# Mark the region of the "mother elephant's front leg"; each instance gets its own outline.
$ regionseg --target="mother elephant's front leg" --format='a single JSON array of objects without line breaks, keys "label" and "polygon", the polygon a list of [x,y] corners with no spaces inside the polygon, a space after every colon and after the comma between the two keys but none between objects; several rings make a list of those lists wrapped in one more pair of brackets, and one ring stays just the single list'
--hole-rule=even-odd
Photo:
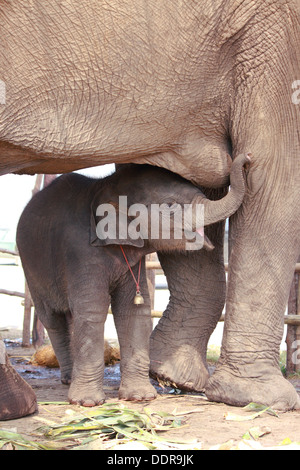
[{"label": "mother elephant's front leg", "polygon": [[234,216],[234,241],[230,261],[224,333],[220,359],[215,372],[209,380],[206,390],[207,397],[211,400],[238,406],[243,406],[255,402],[286,410],[300,407],[300,401],[295,389],[282,375],[279,366],[279,351],[283,333],[283,319],[295,265],[299,252],[299,234],[298,230],[299,210],[297,194],[299,190],[294,182],[290,182],[289,189],[283,201],[272,189],[268,190],[267,185],[257,194],[248,197],[241,211]]},{"label": "mother elephant's front leg", "polygon": [[169,305],[152,334],[150,341],[150,353],[151,375],[163,383],[174,385],[181,389],[193,391],[203,391],[209,375],[206,362],[207,343],[221,315],[225,300],[225,279],[223,251],[224,223],[219,223],[204,229],[216,248],[210,252],[203,250],[178,254],[160,253],[159,258],[167,278],[170,295]]}]

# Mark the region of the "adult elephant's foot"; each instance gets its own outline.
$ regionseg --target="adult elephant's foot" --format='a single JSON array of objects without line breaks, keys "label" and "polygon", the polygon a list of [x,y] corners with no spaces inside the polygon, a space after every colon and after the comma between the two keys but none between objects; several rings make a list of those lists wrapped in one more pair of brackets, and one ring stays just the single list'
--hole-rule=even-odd
[{"label": "adult elephant's foot", "polygon": [[72,381],[69,391],[68,398],[71,404],[79,405],[87,407],[90,407],[102,405],[105,401],[105,395],[103,391],[95,384],[86,382],[85,384],[79,383],[75,381]]},{"label": "adult elephant's foot", "polygon": [[157,380],[161,384],[177,388],[188,391],[195,391],[200,392],[204,390],[209,374],[205,363],[199,352],[194,346],[187,344],[179,345],[172,347],[170,338],[168,345],[163,348],[164,343],[161,340],[160,335],[155,329],[151,336],[150,343],[150,376]]},{"label": "adult elephant's foot", "polygon": [[283,377],[281,373],[275,370],[273,375],[271,371],[260,377],[254,377],[248,378],[238,377],[225,368],[220,368],[212,375],[208,381],[205,392],[207,397],[210,401],[220,402],[235,406],[245,406],[252,402],[272,407],[273,409],[287,411],[289,410],[300,409],[300,398],[293,386]]},{"label": "adult elephant's foot", "polygon": [[149,401],[153,400],[157,397],[157,393],[154,387],[150,383],[142,384],[136,383],[132,378],[131,383],[127,384],[122,382],[119,391],[119,400],[136,401]]},{"label": "adult elephant's foot", "polygon": [[36,396],[33,390],[30,386],[16,371],[11,365],[7,355],[5,352],[4,342],[0,341],[0,420],[8,420],[15,419],[35,413],[37,410],[37,405]]}]

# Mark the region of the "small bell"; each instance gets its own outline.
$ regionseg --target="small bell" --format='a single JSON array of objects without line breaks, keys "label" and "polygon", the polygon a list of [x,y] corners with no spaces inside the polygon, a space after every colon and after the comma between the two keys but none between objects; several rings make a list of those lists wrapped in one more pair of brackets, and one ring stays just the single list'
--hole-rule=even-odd
[{"label": "small bell", "polygon": [[137,291],[135,296],[134,299],[134,303],[135,305],[139,305],[144,304],[144,299],[141,294],[140,291]]}]

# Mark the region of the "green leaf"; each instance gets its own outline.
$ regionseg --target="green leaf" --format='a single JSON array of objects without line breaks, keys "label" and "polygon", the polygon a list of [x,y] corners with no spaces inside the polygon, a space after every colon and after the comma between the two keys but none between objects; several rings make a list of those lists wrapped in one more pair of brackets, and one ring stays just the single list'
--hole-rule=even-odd
[{"label": "green leaf", "polygon": [[70,403],[69,402],[61,401],[38,401],[38,405],[70,405]]},{"label": "green leaf", "polygon": [[262,427],[253,427],[248,430],[243,436],[243,439],[247,440],[251,440],[252,439],[256,441],[258,440],[265,435],[271,433],[271,429],[269,427],[265,426],[260,426]]},{"label": "green leaf", "polygon": [[252,415],[248,416],[235,415],[235,414],[229,412],[224,415],[225,419],[229,421],[239,421],[241,422],[246,421],[253,420],[260,416],[264,413],[267,413],[273,416],[279,417],[277,413],[271,408],[267,406],[260,404],[254,403],[252,402],[243,408],[244,411],[249,412],[256,411]]},{"label": "green leaf", "polygon": [[1,448],[6,444],[11,443],[13,447],[17,449],[32,450],[41,450],[39,449],[47,450],[51,450],[51,447],[41,443],[37,443],[29,440],[20,434],[1,429],[0,430],[0,448]]},{"label": "green leaf", "polygon": [[[88,447],[93,448],[93,443],[97,440],[94,445],[101,448],[101,442],[113,439],[120,441],[120,437],[136,441],[141,441],[150,446],[155,446],[154,442],[181,444],[191,444],[181,440],[167,441],[158,434],[178,426],[182,426],[184,420],[184,416],[179,416],[169,413],[151,411],[150,408],[146,408],[141,412],[127,408],[122,404],[109,403],[93,409],[80,408],[80,412],[67,417],[61,424],[55,424],[50,422],[36,430],[35,436],[43,436],[40,442],[33,442],[18,434],[2,430],[2,436],[0,431],[0,448],[9,442],[13,448],[48,450],[61,448],[78,448],[82,445]],[[67,441],[62,447],[61,442],[62,440]]]},{"label": "green leaf", "polygon": [[260,404],[252,402],[243,408],[243,410],[251,412],[253,411],[260,412],[266,412],[271,415],[278,417],[279,417],[277,413],[271,408],[265,405]]}]

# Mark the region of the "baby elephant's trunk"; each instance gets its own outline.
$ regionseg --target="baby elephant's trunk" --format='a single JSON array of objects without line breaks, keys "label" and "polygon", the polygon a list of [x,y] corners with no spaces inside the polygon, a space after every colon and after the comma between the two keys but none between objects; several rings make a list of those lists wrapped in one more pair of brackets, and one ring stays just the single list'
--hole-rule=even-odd
[{"label": "baby elephant's trunk", "polygon": [[243,167],[245,163],[249,163],[251,161],[250,154],[242,154],[235,158],[232,164],[230,176],[230,184],[231,188],[228,194],[222,199],[215,201],[208,200],[201,195],[197,196],[192,203],[199,204],[204,204],[204,225],[206,226],[228,218],[234,213],[235,213],[240,206],[243,200],[245,192],[245,183]]}]

